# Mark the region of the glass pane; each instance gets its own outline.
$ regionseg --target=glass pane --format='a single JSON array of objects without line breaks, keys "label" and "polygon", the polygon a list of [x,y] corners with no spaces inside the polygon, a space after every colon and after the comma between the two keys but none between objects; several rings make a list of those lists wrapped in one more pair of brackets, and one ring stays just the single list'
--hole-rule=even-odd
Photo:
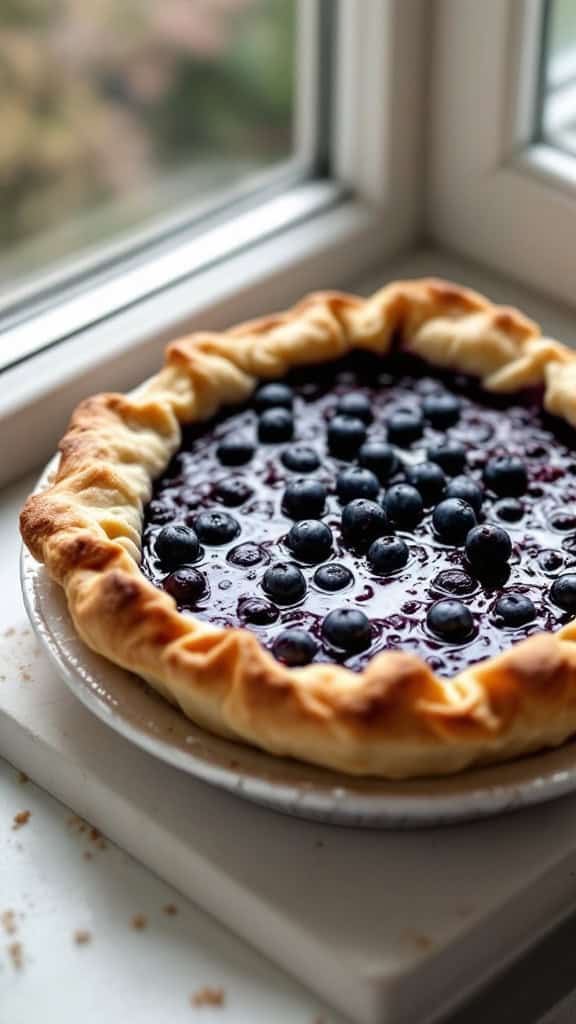
[{"label": "glass pane", "polygon": [[561,148],[576,152],[576,0],[548,0],[547,13],[547,39],[544,55],[542,82],[543,93],[541,134],[548,141]]},{"label": "glass pane", "polygon": [[254,174],[288,159],[293,151],[295,35],[296,0],[2,0],[0,7],[0,273],[3,288],[32,271],[48,270],[66,256],[116,241],[129,229],[151,228],[161,215],[196,206],[250,180]]}]

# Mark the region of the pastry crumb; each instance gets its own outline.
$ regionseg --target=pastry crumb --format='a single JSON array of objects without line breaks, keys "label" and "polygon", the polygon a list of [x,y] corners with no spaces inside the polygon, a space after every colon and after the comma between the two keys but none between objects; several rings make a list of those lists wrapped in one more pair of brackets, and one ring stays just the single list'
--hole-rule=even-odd
[{"label": "pastry crumb", "polygon": [[193,1007],[220,1007],[224,1006],[225,1000],[225,994],[223,989],[206,986],[198,990],[190,996],[190,1002]]},{"label": "pastry crumb", "polygon": [[15,635],[16,631],[14,627],[9,627],[4,631],[3,635],[6,639]]},{"label": "pastry crumb", "polygon": [[146,915],[141,913],[137,913],[132,916],[130,924],[132,929],[139,931],[146,929],[148,923]]},{"label": "pastry crumb", "polygon": [[24,810],[19,812],[14,816],[12,828],[13,830],[17,830],[26,825],[31,817],[31,812],[28,810]]},{"label": "pastry crumb", "polygon": [[21,942],[13,942],[8,947],[8,952],[13,965],[16,970],[20,970],[23,965],[23,952]]},{"label": "pastry crumb", "polygon": [[72,829],[80,833],[86,832],[87,824],[83,819],[76,815],[73,815],[67,819],[67,824],[68,828]]},{"label": "pastry crumb", "polygon": [[74,940],[75,944],[79,946],[86,945],[90,943],[92,939],[92,935],[90,931],[83,929],[77,929],[74,933]]},{"label": "pastry crumb", "polygon": [[83,858],[85,861],[89,861],[93,859],[93,854],[89,851],[87,850],[83,852]]},{"label": "pastry crumb", "polygon": [[30,682],[31,680],[31,675],[26,671],[21,670],[20,675],[20,681],[23,682]]},{"label": "pastry crumb", "polygon": [[176,916],[178,912],[178,908],[174,903],[170,903],[163,906],[162,910],[165,915],[170,916]]},{"label": "pastry crumb", "polygon": [[18,773],[18,782],[23,785],[28,783],[30,781],[29,777],[26,773],[22,771]]},{"label": "pastry crumb", "polygon": [[15,912],[12,910],[5,910],[0,916],[1,923],[4,930],[7,935],[15,935],[17,928],[15,917]]}]

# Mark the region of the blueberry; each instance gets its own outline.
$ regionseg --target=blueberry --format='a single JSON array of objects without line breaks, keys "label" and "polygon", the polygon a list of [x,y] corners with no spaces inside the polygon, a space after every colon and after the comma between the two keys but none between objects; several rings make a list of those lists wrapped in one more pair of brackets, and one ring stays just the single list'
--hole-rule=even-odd
[{"label": "blueberry", "polygon": [[273,443],[287,441],[293,437],[294,425],[292,413],[289,410],[282,407],[266,409],[259,418],[258,427],[258,437],[261,442],[266,443]]},{"label": "blueberry", "polygon": [[304,575],[298,567],[291,563],[275,563],[265,571],[262,584],[265,593],[278,604],[289,605],[301,600],[306,591],[306,583]]},{"label": "blueberry", "polygon": [[315,518],[321,516],[325,511],[326,489],[320,481],[312,479],[299,478],[288,482],[284,493],[282,507],[285,514],[295,519]]},{"label": "blueberry", "polygon": [[572,573],[568,573],[556,579],[550,589],[550,595],[552,602],[565,611],[573,613],[576,612],[576,574]]},{"label": "blueberry", "polygon": [[363,650],[370,645],[371,635],[369,618],[362,612],[354,609],[336,609],[327,615],[322,625],[323,638],[333,647],[348,652],[355,652]]},{"label": "blueberry", "polygon": [[361,551],[367,549],[373,541],[384,534],[392,532],[387,515],[381,506],[374,502],[366,499],[355,499],[343,508],[341,523],[343,538],[346,544]]},{"label": "blueberry", "polygon": [[332,548],[332,533],[328,526],[317,520],[309,519],[297,522],[290,530],[286,539],[286,543],[298,560],[307,563],[316,564],[324,560],[330,555]]},{"label": "blueberry", "polygon": [[337,563],[332,562],[317,569],[313,578],[315,585],[320,589],[330,592],[336,592],[346,587],[352,583],[354,579],[352,572],[346,567]]},{"label": "blueberry", "polygon": [[359,417],[336,415],[330,420],[327,431],[328,445],[331,454],[342,459],[349,459],[354,457],[366,438],[366,425]]},{"label": "blueberry", "polygon": [[194,516],[194,526],[199,538],[203,543],[216,546],[225,544],[233,540],[240,532],[240,526],[236,519],[227,513],[218,511],[206,511]]},{"label": "blueberry", "polygon": [[441,571],[432,581],[433,586],[458,596],[467,596],[471,594],[476,590],[477,584],[469,574],[463,571],[455,569],[449,569]]},{"label": "blueberry", "polygon": [[419,492],[425,505],[429,506],[438,502],[443,497],[446,490],[446,478],[444,473],[440,466],[432,462],[424,462],[414,466],[407,471],[408,480]]},{"label": "blueberry", "polygon": [[234,565],[244,568],[252,567],[262,562],[265,556],[261,547],[253,542],[246,542],[231,549],[227,556],[227,560]]},{"label": "blueberry", "polygon": [[381,482],[389,478],[396,470],[398,465],[398,461],[395,453],[392,447],[388,444],[382,441],[366,441],[359,450],[358,454],[358,458],[361,465],[374,473]]},{"label": "blueberry", "polygon": [[512,552],[512,545],[508,533],[500,527],[488,524],[484,524],[473,527],[466,537],[465,548],[468,559],[472,565],[488,571],[508,561]]},{"label": "blueberry", "polygon": [[200,546],[197,534],[191,527],[173,523],[162,528],[156,538],[155,547],[156,553],[164,565],[171,566],[195,561],[200,553]]},{"label": "blueberry", "polygon": [[474,620],[469,610],[462,602],[452,599],[436,601],[430,608],[427,614],[427,626],[434,634],[447,642],[454,643],[460,643],[470,639],[474,632]]},{"label": "blueberry", "polygon": [[279,613],[277,608],[270,602],[264,599],[256,597],[243,598],[238,602],[237,613],[240,621],[256,625],[271,625],[277,620]]},{"label": "blueberry", "polygon": [[380,575],[385,575],[395,571],[405,566],[409,557],[409,547],[401,538],[390,536],[379,538],[372,543],[367,554],[367,558],[372,571]]},{"label": "blueberry", "polygon": [[236,507],[244,503],[253,494],[252,489],[248,483],[241,477],[230,477],[221,481],[216,485],[215,492],[215,498],[227,506],[232,507]]},{"label": "blueberry", "polygon": [[502,626],[514,628],[522,626],[534,620],[536,616],[536,610],[532,601],[524,595],[512,593],[505,593],[495,602],[494,609],[497,618]]},{"label": "blueberry", "polygon": [[403,447],[408,447],[415,441],[422,437],[424,424],[421,414],[417,411],[410,411],[400,410],[390,416],[386,423],[390,443]]},{"label": "blueberry", "polygon": [[247,439],[241,436],[227,436],[218,445],[216,451],[217,456],[221,463],[228,466],[237,466],[245,464],[251,460],[255,451],[255,445]]},{"label": "blueberry", "polygon": [[380,489],[378,479],[370,470],[360,467],[351,467],[343,470],[339,473],[336,482],[336,492],[341,502],[345,504],[357,498],[366,498],[372,500],[377,497]]},{"label": "blueberry", "polygon": [[513,456],[498,456],[489,460],[484,469],[484,479],[486,486],[496,493],[499,497],[519,497],[526,492],[528,485],[528,479],[526,469],[521,460]]},{"label": "blueberry", "polygon": [[433,525],[440,538],[447,543],[458,545],[463,544],[469,531],[477,524],[475,511],[468,503],[458,498],[447,498],[438,504],[434,510],[432,516]]},{"label": "blueberry", "polygon": [[392,486],[387,492],[383,500],[383,506],[387,515],[391,522],[400,528],[408,530],[414,527],[421,521],[423,513],[423,500],[418,490],[409,484],[400,483]]},{"label": "blueberry", "polygon": [[553,549],[543,549],[538,556],[538,563],[540,567],[545,573],[554,573],[564,565],[564,556],[559,552]]},{"label": "blueberry", "polygon": [[428,457],[431,461],[436,463],[441,466],[445,473],[450,476],[455,476],[462,473],[466,466],[466,448],[461,443],[452,441],[447,441],[442,444],[430,447],[428,450]]},{"label": "blueberry", "polygon": [[446,493],[446,497],[451,498],[459,498],[471,505],[475,512],[479,514],[482,506],[484,495],[482,487],[470,478],[464,475],[458,475],[448,482]]},{"label": "blueberry", "polygon": [[291,410],[293,405],[293,394],[292,390],[287,384],[272,382],[263,385],[255,392],[254,399],[254,405],[258,412],[263,412],[270,409],[281,407]]},{"label": "blueberry", "polygon": [[281,460],[284,466],[290,470],[301,473],[307,473],[315,471],[320,466],[320,459],[314,450],[305,446],[300,445],[296,445],[287,449],[282,453]]},{"label": "blueberry", "polygon": [[337,413],[345,416],[356,417],[368,425],[373,421],[373,415],[370,400],[366,395],[358,392],[351,392],[346,394],[339,400],[337,408]]},{"label": "blueberry", "polygon": [[310,634],[301,629],[294,628],[286,630],[275,639],[273,646],[273,652],[276,659],[291,667],[302,666],[313,660],[318,646]]},{"label": "blueberry", "polygon": [[422,404],[422,409],[425,417],[433,427],[440,429],[444,429],[452,426],[456,424],[460,418],[462,403],[456,396],[449,394],[437,394],[425,398]]},{"label": "blueberry", "polygon": [[504,498],[494,504],[494,511],[498,518],[506,522],[512,523],[519,522],[522,518],[524,514],[524,506],[520,501],[514,498]]},{"label": "blueberry", "polygon": [[204,576],[198,571],[190,567],[183,567],[170,574],[163,582],[163,587],[176,601],[179,604],[193,605],[206,592],[206,582]]}]

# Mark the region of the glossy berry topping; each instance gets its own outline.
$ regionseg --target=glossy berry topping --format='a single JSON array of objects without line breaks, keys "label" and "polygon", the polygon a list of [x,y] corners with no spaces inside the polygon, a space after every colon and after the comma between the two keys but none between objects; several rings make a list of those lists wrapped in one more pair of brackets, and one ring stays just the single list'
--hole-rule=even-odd
[{"label": "glossy berry topping", "polygon": [[291,667],[303,666],[312,661],[316,653],[318,645],[310,634],[301,629],[293,628],[285,631],[276,638],[272,647],[274,655],[278,660]]},{"label": "glossy berry topping", "polygon": [[536,609],[532,601],[524,595],[508,592],[497,599],[494,606],[494,612],[497,624],[510,628],[517,628],[525,625],[534,620],[536,616]]},{"label": "glossy berry topping", "polygon": [[400,484],[392,485],[383,499],[383,507],[389,519],[393,525],[400,529],[410,530],[421,521],[423,514],[423,500],[418,490],[409,484]]},{"label": "glossy berry topping", "polygon": [[511,456],[498,456],[487,461],[484,471],[484,480],[487,487],[501,497],[519,497],[526,492],[528,484],[527,472],[523,463],[519,458]]},{"label": "glossy berry topping", "polygon": [[327,433],[328,445],[330,453],[339,458],[347,460],[354,457],[365,440],[366,436],[366,426],[361,418],[349,416],[337,415],[329,422]]},{"label": "glossy berry topping", "polygon": [[[256,412],[252,401],[234,409],[224,408],[212,422],[184,425],[182,448],[158,480],[145,514],[141,570],[161,589],[173,586],[179,607],[219,626],[254,630],[263,646],[272,652],[277,637],[288,630],[300,629],[318,644],[312,659],[316,665],[335,660],[358,672],[384,650],[407,650],[423,658],[432,670],[447,678],[535,632],[557,630],[573,615],[568,577],[576,574],[576,432],[542,411],[539,395],[533,391],[501,397],[490,395],[473,379],[429,369],[415,358],[399,354],[383,357],[357,353],[339,362],[300,369],[283,382],[289,389],[286,406],[274,405]],[[360,650],[337,649],[323,634],[322,624],[331,612],[341,608],[362,613],[370,623],[370,644]],[[428,614],[435,601],[457,599],[468,609],[476,625],[465,644],[444,638],[427,625]],[[477,524],[505,528],[515,551],[509,561],[466,556],[465,537]],[[524,466],[528,484],[521,497],[499,494],[482,481],[486,465],[504,456]],[[422,519],[407,532],[407,521],[392,523],[381,505],[387,492],[400,485],[416,487],[424,503]],[[321,513],[288,515],[283,499],[288,485],[306,477],[326,491]],[[425,497],[427,483],[441,482],[442,465],[426,459],[430,447],[460,446],[466,454],[466,475],[448,476],[445,491]],[[387,424],[397,409],[422,414],[422,434],[402,453],[385,439]],[[290,562],[297,572],[296,601],[276,601],[263,587],[265,572],[280,562]],[[294,441],[254,444],[258,423],[268,413],[288,418]],[[331,452],[326,434],[337,417],[360,426],[354,441]],[[449,427],[440,426],[428,400],[454,394],[460,415]],[[512,626],[511,612],[499,615],[500,601],[513,597],[532,602],[531,620]],[[203,576],[203,590],[194,575],[176,591],[175,571],[192,568]],[[464,519],[445,515],[445,501],[466,501]],[[366,479],[374,497],[347,497]],[[195,526],[207,514],[209,543],[198,537]],[[213,514],[230,516],[231,529],[214,529]],[[364,406],[348,394],[368,399],[372,420],[362,420]],[[230,441],[230,467],[220,459],[219,448]],[[250,459],[236,471],[234,460]],[[291,533],[299,554],[287,542]]]},{"label": "glossy berry topping", "polygon": [[509,523],[517,523],[523,518],[524,512],[524,507],[521,501],[514,498],[504,498],[494,504],[494,512],[499,520]]},{"label": "glossy berry topping", "polygon": [[282,407],[290,410],[293,405],[293,390],[287,385],[280,382],[273,382],[263,385],[256,390],[254,397],[254,406],[260,413],[273,408]]},{"label": "glossy berry topping", "polygon": [[377,538],[370,546],[367,553],[367,559],[371,568],[376,574],[385,575],[393,572],[405,566],[409,557],[409,548],[405,541],[400,538],[392,536]]},{"label": "glossy berry topping", "polygon": [[237,546],[230,550],[227,556],[227,561],[236,566],[243,568],[249,568],[259,564],[264,560],[265,556],[264,552],[260,546],[252,542],[246,542]]},{"label": "glossy berry topping", "polygon": [[482,487],[470,477],[463,475],[459,475],[450,480],[447,485],[446,494],[446,498],[459,498],[465,501],[473,508],[477,515],[480,513],[484,495]]},{"label": "glossy berry topping", "polygon": [[422,410],[425,417],[432,426],[438,429],[445,429],[455,425],[460,418],[462,405],[461,401],[455,396],[447,393],[425,397],[422,404]]},{"label": "glossy berry topping", "polygon": [[163,586],[167,593],[174,598],[179,605],[194,605],[206,591],[206,581],[202,573],[192,567],[184,567],[174,571],[164,581]]},{"label": "glossy berry topping", "polygon": [[345,544],[359,551],[365,551],[373,541],[379,537],[391,532],[389,520],[383,508],[375,502],[364,499],[355,499],[344,507],[341,520],[342,534]]},{"label": "glossy berry topping", "polygon": [[314,518],[322,515],[325,509],[326,493],[326,488],[320,481],[308,478],[292,480],[288,483],[284,493],[282,505],[284,513],[294,519]]},{"label": "glossy berry topping", "polygon": [[576,574],[572,573],[568,573],[557,578],[552,585],[550,589],[550,596],[553,603],[565,611],[572,613],[576,613]]},{"label": "glossy berry topping", "polygon": [[408,480],[419,492],[423,501],[426,506],[434,505],[441,500],[446,491],[446,477],[441,467],[434,462],[422,462],[410,468],[407,473]]},{"label": "glossy berry topping", "polygon": [[452,599],[436,601],[427,612],[427,624],[430,631],[447,643],[461,643],[471,638],[475,630],[473,617],[470,611],[462,602]]},{"label": "glossy berry topping", "polygon": [[261,626],[267,626],[276,622],[279,616],[279,611],[271,602],[259,597],[250,597],[239,599],[237,611],[240,621],[246,623]]},{"label": "glossy berry topping", "polygon": [[398,464],[398,460],[393,448],[385,442],[376,440],[374,441],[366,441],[359,450],[358,455],[359,464],[374,473],[381,483],[386,480],[396,471]]},{"label": "glossy berry topping", "polygon": [[254,454],[255,448],[254,444],[248,439],[241,436],[235,437],[231,436],[227,436],[218,444],[217,451],[218,460],[224,465],[229,466],[237,466],[246,464],[251,460]]},{"label": "glossy berry topping", "polygon": [[449,569],[441,572],[434,578],[433,585],[435,588],[457,596],[467,596],[473,593],[477,588],[477,583],[468,573],[462,570],[454,569]]},{"label": "glossy berry topping", "polygon": [[240,532],[240,525],[234,517],[227,513],[219,511],[208,511],[200,513],[194,517],[194,527],[201,542],[208,545],[224,545],[233,540]]},{"label": "glossy berry topping", "polygon": [[340,472],[336,481],[336,492],[341,502],[345,504],[357,498],[365,498],[372,500],[377,498],[380,488],[378,478],[370,470],[360,467],[349,467]]},{"label": "glossy berry topping", "polygon": [[282,605],[294,604],[302,599],[306,592],[306,580],[301,570],[295,565],[291,563],[282,563],[278,562],[269,567],[264,574],[262,584],[265,593],[276,603]]},{"label": "glossy berry topping", "polygon": [[252,489],[246,480],[241,477],[230,477],[221,481],[216,485],[215,492],[216,499],[229,507],[237,507],[243,504],[253,494]]},{"label": "glossy berry topping", "polygon": [[366,395],[358,392],[349,392],[340,398],[337,408],[337,413],[346,416],[360,418],[365,424],[370,424],[373,419],[373,415],[370,401]]},{"label": "glossy berry topping", "polygon": [[309,473],[315,471],[320,465],[320,459],[314,449],[301,445],[294,445],[284,451],[281,457],[282,464],[289,470],[300,473]]},{"label": "glossy berry topping", "polygon": [[317,520],[312,519],[308,520],[302,520],[294,524],[287,535],[286,543],[295,557],[300,561],[311,564],[317,564],[329,557],[332,549],[332,533],[328,526]]},{"label": "glossy berry topping", "polygon": [[463,544],[469,532],[477,523],[476,515],[473,508],[466,502],[458,498],[447,498],[438,504],[433,512],[432,519],[434,528],[441,540],[446,543],[458,546]]},{"label": "glossy berry topping", "polygon": [[488,524],[482,524],[471,529],[466,538],[465,549],[468,559],[474,568],[488,570],[508,561],[512,552],[512,546],[509,534],[500,527]]},{"label": "glossy berry topping", "polygon": [[391,415],[386,422],[389,443],[403,447],[408,447],[422,437],[424,424],[422,417],[419,411],[400,410]]},{"label": "glossy berry topping", "polygon": [[370,623],[366,615],[361,610],[347,609],[335,609],[327,615],[322,625],[322,633],[324,638],[332,647],[344,651],[360,651],[369,646],[371,636]]},{"label": "glossy berry topping", "polygon": [[428,458],[439,465],[448,476],[455,476],[462,473],[466,466],[466,449],[463,444],[455,441],[447,441],[441,444],[432,446],[428,450]]},{"label": "glossy berry topping", "polygon": [[258,423],[258,438],[263,443],[277,443],[291,440],[294,430],[294,423],[292,414],[288,409],[281,407],[276,407],[265,410],[260,417]]},{"label": "glossy berry topping", "polygon": [[155,547],[156,553],[163,565],[167,567],[175,566],[196,561],[200,554],[200,544],[196,532],[190,527],[178,524],[171,524],[162,528],[156,538]]},{"label": "glossy berry topping", "polygon": [[326,565],[322,566],[315,571],[313,579],[315,585],[320,589],[331,593],[339,591],[349,586],[354,582],[354,577],[351,571],[346,567],[337,563],[331,562]]}]

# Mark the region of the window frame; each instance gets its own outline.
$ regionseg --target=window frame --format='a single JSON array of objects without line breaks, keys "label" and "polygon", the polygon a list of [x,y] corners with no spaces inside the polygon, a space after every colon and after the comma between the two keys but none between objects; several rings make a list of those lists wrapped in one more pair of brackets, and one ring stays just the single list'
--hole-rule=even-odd
[{"label": "window frame", "polygon": [[[86,395],[105,388],[129,389],[159,365],[163,345],[170,337],[201,327],[216,328],[290,304],[308,290],[339,287],[351,283],[379,263],[407,249],[416,240],[421,221],[423,186],[423,135],[427,26],[431,8],[425,0],[361,0],[333,0],[338,6],[334,62],[338,70],[333,97],[332,116],[337,127],[329,182],[308,182],[269,200],[269,204],[296,202],[301,214],[269,232],[255,230],[250,244],[235,246],[238,218],[227,220],[227,255],[106,317],[0,373],[0,425],[4,456],[0,472],[0,484],[23,473],[50,455],[75,402]],[[26,329],[45,339],[46,311],[26,321]],[[265,225],[273,207],[265,203],[243,218],[257,217]],[[10,330],[2,340],[10,342]]]},{"label": "window frame", "polygon": [[434,38],[429,187],[427,197],[427,224],[433,240],[571,305],[576,305],[572,260],[576,226],[576,159],[534,136],[537,113],[543,0],[494,0],[482,5],[473,0],[438,0]]}]

